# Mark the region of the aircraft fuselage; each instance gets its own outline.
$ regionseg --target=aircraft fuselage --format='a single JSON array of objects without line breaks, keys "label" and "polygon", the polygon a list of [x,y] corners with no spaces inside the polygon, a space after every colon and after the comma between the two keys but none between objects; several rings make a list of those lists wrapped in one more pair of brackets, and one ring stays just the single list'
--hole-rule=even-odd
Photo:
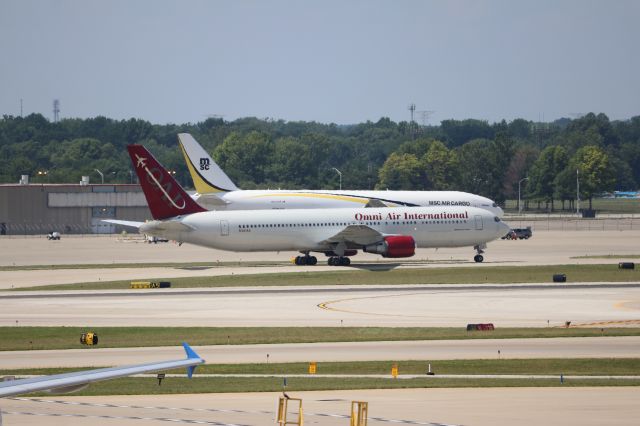
[{"label": "aircraft fuselage", "polygon": [[[331,238],[349,226],[363,225],[385,235],[411,235],[419,248],[475,246],[502,237],[510,228],[494,214],[486,210],[472,207],[448,207],[444,208],[424,207],[392,208],[380,208],[300,210],[209,211],[171,219],[184,225],[184,230],[173,228],[162,230],[155,226],[160,222],[151,222],[142,226],[141,232],[174,240],[217,249],[241,252],[258,251],[327,251],[332,249]],[[363,244],[349,243],[348,248],[361,249]]]}]

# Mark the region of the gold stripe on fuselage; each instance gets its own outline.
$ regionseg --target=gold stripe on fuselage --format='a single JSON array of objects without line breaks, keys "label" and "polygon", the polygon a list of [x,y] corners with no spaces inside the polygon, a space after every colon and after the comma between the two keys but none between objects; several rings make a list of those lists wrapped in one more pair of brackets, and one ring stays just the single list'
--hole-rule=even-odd
[{"label": "gold stripe on fuselage", "polygon": [[271,193],[269,194],[254,195],[252,198],[270,197],[297,197],[316,198],[329,199],[359,203],[365,205],[372,199],[365,197],[356,197],[352,196],[340,195],[317,193]]}]

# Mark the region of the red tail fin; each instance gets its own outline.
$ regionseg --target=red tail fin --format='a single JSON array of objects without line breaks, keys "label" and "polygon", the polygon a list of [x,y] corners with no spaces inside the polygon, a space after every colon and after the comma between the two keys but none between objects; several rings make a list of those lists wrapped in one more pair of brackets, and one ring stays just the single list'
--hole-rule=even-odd
[{"label": "red tail fin", "polygon": [[177,216],[206,211],[191,198],[178,183],[162,166],[144,146],[140,145],[129,145],[127,148],[147,201],[150,210],[154,219],[160,220]]}]

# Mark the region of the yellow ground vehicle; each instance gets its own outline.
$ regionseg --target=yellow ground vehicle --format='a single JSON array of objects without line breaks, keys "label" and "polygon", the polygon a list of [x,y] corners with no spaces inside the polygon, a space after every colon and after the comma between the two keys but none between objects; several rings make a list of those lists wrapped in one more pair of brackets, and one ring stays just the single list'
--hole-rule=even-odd
[{"label": "yellow ground vehicle", "polygon": [[80,339],[80,343],[84,345],[97,345],[98,343],[98,336],[96,333],[92,332],[88,332],[86,333],[82,333]]}]

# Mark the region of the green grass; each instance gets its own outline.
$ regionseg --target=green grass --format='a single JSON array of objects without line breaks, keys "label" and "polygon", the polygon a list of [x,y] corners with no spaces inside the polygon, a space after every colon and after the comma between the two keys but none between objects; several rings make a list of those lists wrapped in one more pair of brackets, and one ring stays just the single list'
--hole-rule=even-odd
[{"label": "green grass", "polygon": [[[566,379],[562,385],[559,379],[560,375],[640,375],[640,359],[532,359],[528,360],[471,360],[431,361],[432,370],[437,376],[411,379],[292,377],[287,378],[287,392],[318,390],[468,387],[489,387],[608,386],[640,386],[640,380],[616,379]],[[306,374],[308,366],[305,362],[277,364],[207,365],[198,367],[194,381],[183,378],[166,378],[159,387],[155,378],[126,378],[92,384],[89,388],[78,393],[80,395],[209,393],[282,391],[283,380],[278,377],[257,378],[247,377],[231,377],[197,378],[198,373],[219,374],[271,374],[280,376]],[[391,364],[395,361],[368,361],[370,362],[318,363],[318,374],[390,374]],[[558,379],[499,379],[463,378],[438,378],[437,374],[512,374],[557,375]],[[425,374],[427,367],[427,361],[397,361],[400,374]],[[73,369],[35,369],[31,370],[1,370],[0,375],[41,374],[52,374],[74,371]]]},{"label": "green grass", "polygon": [[[424,374],[430,362],[433,372],[440,374],[491,374],[574,375],[640,375],[640,358],[631,359],[617,358],[604,359],[595,358],[591,359],[519,359],[412,361],[413,360],[395,361],[337,362],[321,362],[317,364],[317,374],[390,374],[392,362],[398,364],[399,374]],[[217,374],[275,374],[279,375],[294,374],[306,374],[308,370],[308,363],[285,363],[281,364],[243,364],[205,365],[197,368],[200,373]]]},{"label": "green grass", "polygon": [[[553,274],[566,273],[568,282],[630,282],[640,280],[640,270],[620,270],[616,264],[584,265],[521,266],[493,266],[404,269],[370,271],[353,269],[327,272],[313,271],[286,273],[257,274],[175,278],[159,278],[151,277],[136,279],[136,281],[153,280],[171,281],[173,288],[228,287],[248,286],[353,285],[382,284],[386,285],[405,284],[452,284],[495,283],[502,284],[539,282],[551,284]],[[44,290],[86,290],[129,289],[130,280],[123,280],[28,287],[13,289],[13,291]],[[145,290],[132,290],[139,292]]]},{"label": "green grass", "polygon": [[227,345],[335,342],[431,340],[535,338],[581,337],[604,336],[640,336],[640,328],[499,328],[491,332],[485,331],[467,332],[464,327],[455,328],[385,327],[236,327],[226,328],[190,327],[25,327],[0,327],[0,351],[19,350],[73,349],[84,348],[91,351],[92,347],[82,346],[79,342],[80,334],[91,330],[99,335],[99,347],[134,347],[179,346],[183,340],[193,346],[212,345]]},{"label": "green grass", "polygon": [[[398,379],[370,378],[318,378],[289,378],[286,390],[289,394],[293,392],[335,390],[383,389],[436,388],[452,388],[521,387],[553,387],[562,386],[566,387],[623,386],[640,386],[640,380],[616,379],[593,379],[565,380],[564,385],[557,379],[482,379],[452,378],[442,379],[426,378]],[[224,378],[197,378],[190,380],[186,378],[166,378],[159,387],[156,378],[133,378],[119,379],[91,384],[88,388],[72,395],[76,396],[119,395],[193,394],[198,393],[236,393],[259,392],[279,392],[283,390],[283,380],[279,378],[249,378],[228,377]],[[50,396],[50,394],[39,394],[43,396]]]}]

